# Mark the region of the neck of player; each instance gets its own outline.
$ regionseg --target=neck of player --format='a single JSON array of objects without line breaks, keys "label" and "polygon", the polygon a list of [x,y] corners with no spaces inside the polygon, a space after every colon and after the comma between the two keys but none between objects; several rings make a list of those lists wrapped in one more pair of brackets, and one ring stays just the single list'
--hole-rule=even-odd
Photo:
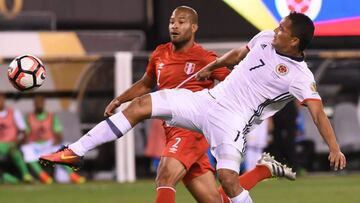
[{"label": "neck of player", "polygon": [[191,38],[190,40],[179,42],[172,42],[173,46],[173,52],[185,52],[193,46],[195,42],[194,43],[194,38]]},{"label": "neck of player", "polygon": [[303,52],[298,50],[299,49],[276,49],[277,52],[283,55],[292,57],[299,58],[303,57]]}]

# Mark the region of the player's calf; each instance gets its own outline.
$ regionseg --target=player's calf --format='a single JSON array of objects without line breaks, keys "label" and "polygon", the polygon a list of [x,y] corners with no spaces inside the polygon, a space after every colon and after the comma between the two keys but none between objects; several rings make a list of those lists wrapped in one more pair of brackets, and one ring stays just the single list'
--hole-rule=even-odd
[{"label": "player's calf", "polygon": [[238,180],[238,173],[232,170],[226,169],[219,169],[218,168],[217,173],[220,183],[228,197],[234,197],[238,195],[243,190]]}]

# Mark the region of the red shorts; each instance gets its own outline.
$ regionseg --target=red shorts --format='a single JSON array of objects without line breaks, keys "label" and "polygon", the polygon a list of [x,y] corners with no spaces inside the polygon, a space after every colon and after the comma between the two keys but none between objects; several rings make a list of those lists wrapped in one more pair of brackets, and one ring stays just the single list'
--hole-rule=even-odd
[{"label": "red shorts", "polygon": [[184,177],[183,181],[185,185],[190,182],[194,178],[200,176],[209,171],[215,172],[210,163],[207,155],[207,151],[209,147],[208,143],[203,135],[195,132],[184,129],[171,127],[165,127],[166,137],[166,145],[164,150],[162,156],[166,157],[170,157],[174,158],[178,160],[186,167],[187,173]]}]

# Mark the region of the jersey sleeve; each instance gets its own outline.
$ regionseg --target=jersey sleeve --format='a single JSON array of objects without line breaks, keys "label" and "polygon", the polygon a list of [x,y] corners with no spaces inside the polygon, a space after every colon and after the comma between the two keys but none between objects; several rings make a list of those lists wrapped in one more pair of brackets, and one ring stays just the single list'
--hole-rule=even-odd
[{"label": "jersey sleeve", "polygon": [[291,94],[297,98],[301,103],[303,103],[307,100],[321,100],[321,98],[317,90],[315,81],[313,77],[297,77],[290,85],[289,90],[290,94]]},{"label": "jersey sleeve", "polygon": [[157,55],[157,51],[158,53],[157,48],[150,56],[147,66],[146,70],[146,74],[150,77],[152,78],[156,78],[156,67],[155,60],[158,54]]},{"label": "jersey sleeve", "polygon": [[251,39],[247,44],[247,48],[250,50],[258,43],[259,43],[260,40],[266,37],[268,37],[272,38],[274,36],[274,32],[270,30],[265,30],[267,31],[262,31],[260,32]]},{"label": "jersey sleeve", "polygon": [[[222,81],[229,75],[230,71],[228,68],[224,67],[221,67],[214,70],[211,75],[211,78],[215,80]],[[206,65],[211,62],[215,60],[216,60],[217,56],[214,52],[209,52],[206,57]]]}]

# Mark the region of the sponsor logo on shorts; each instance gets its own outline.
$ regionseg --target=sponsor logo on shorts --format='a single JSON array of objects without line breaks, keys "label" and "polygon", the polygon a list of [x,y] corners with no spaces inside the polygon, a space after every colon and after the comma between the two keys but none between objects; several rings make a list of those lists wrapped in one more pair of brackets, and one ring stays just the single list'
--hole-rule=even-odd
[{"label": "sponsor logo on shorts", "polygon": [[169,151],[170,153],[174,153],[174,155],[177,151],[177,148],[170,148]]}]

